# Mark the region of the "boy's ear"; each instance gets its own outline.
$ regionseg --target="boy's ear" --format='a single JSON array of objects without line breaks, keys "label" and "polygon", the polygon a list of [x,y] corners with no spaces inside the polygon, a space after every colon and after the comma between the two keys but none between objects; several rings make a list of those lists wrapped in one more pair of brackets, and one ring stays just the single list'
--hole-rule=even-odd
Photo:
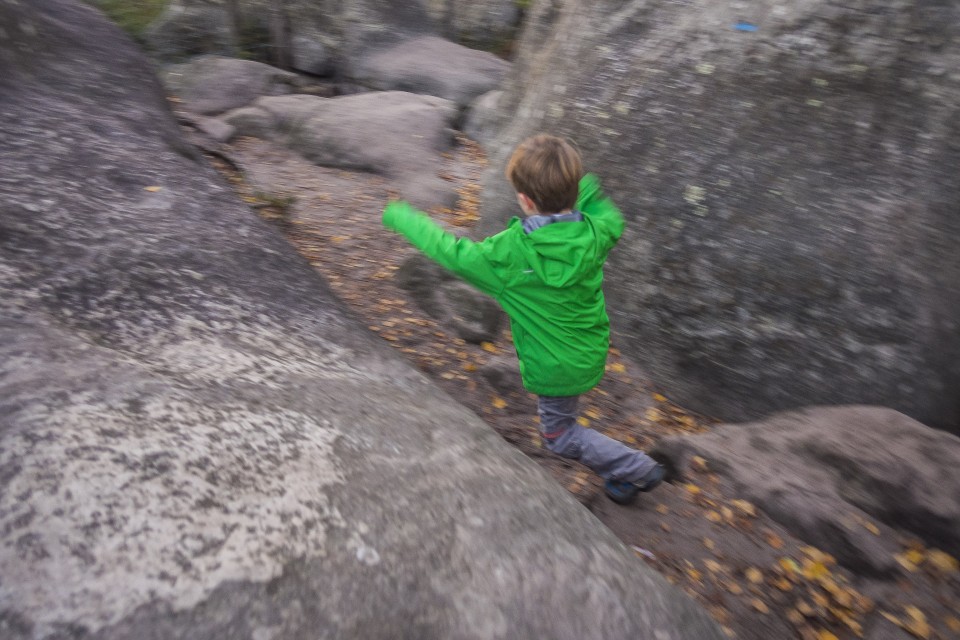
[{"label": "boy's ear", "polygon": [[536,211],[536,206],[534,202],[526,194],[518,192],[517,197],[518,202],[525,213],[531,213]]}]

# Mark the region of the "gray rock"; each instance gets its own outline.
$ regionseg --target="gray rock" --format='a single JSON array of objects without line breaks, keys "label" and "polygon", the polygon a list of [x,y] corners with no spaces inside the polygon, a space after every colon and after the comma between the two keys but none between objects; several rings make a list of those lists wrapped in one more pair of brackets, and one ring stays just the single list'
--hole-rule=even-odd
[{"label": "gray rock", "polygon": [[292,38],[292,60],[294,69],[317,76],[328,76],[333,74],[335,70],[335,59],[328,46],[323,43],[322,38],[319,34],[301,34]]},{"label": "gray rock", "polygon": [[311,96],[292,96],[258,100],[256,106],[271,112],[283,134],[284,143],[318,165],[374,172],[394,180],[402,196],[424,209],[452,205],[457,196],[450,183],[438,177],[442,164],[441,153],[450,149],[454,140],[452,127],[457,117],[457,112],[453,104],[443,99],[401,92],[375,92],[328,99]]},{"label": "gray rock", "polygon": [[219,117],[222,121],[233,128],[236,136],[251,136],[270,140],[274,135],[276,130],[276,118],[267,110],[259,107],[251,106],[232,110]]},{"label": "gray rock", "polygon": [[397,638],[584,637],[723,638],[701,609],[644,565],[542,471],[365,331],[280,235],[241,204],[219,175],[184,143],[146,60],[129,40],[92,8],[78,1],[0,2],[0,141],[0,486],[0,606],[5,640],[71,635],[88,638]]},{"label": "gray rock", "polygon": [[505,396],[523,390],[522,378],[519,369],[517,358],[513,356],[496,356],[480,367],[479,372],[498,393]]},{"label": "gray rock", "polygon": [[[960,66],[960,5],[929,0],[864,1],[853,6],[817,0],[802,3],[770,0],[746,8],[704,0],[682,3],[637,3],[550,0],[535,3],[499,108],[510,117],[492,152],[482,210],[486,230],[499,230],[516,205],[502,172],[510,150],[525,136],[544,130],[571,137],[583,152],[587,168],[598,172],[629,220],[626,235],[611,257],[606,290],[617,342],[683,405],[725,420],[743,420],[806,404],[875,404],[893,407],[925,423],[960,431],[960,217],[955,204],[960,200],[960,83],[954,70]],[[734,29],[740,19],[757,24],[756,33]]]},{"label": "gray rock", "polygon": [[214,56],[205,56],[188,63],[172,66],[162,76],[169,91],[179,98],[184,109],[201,114],[216,114],[248,105],[259,97],[287,94],[298,84],[297,75],[259,62]]},{"label": "gray rock", "polygon": [[438,96],[464,106],[479,96],[498,87],[509,68],[509,63],[489,53],[471,49],[435,36],[423,36],[406,40],[394,46],[373,50],[357,62],[352,73],[355,79],[374,88],[386,90],[398,90]]},{"label": "gray rock", "polygon": [[219,142],[227,142],[236,134],[236,128],[230,124],[220,119],[214,118],[199,118],[196,123],[198,129],[210,137]]},{"label": "gray rock", "polygon": [[875,536],[867,523],[917,537],[956,556],[960,551],[960,477],[954,471],[960,464],[960,438],[921,424],[896,411],[875,407],[852,406],[809,409],[779,414],[757,423],[719,426],[706,435],[672,437],[660,442],[651,455],[666,458],[674,469],[682,471],[693,454],[706,458],[708,467],[729,479],[736,493],[754,503],[800,538],[835,555],[839,562],[864,575],[886,575],[898,568],[893,556],[900,549],[892,544],[893,536]]},{"label": "gray rock", "polygon": [[503,93],[500,89],[484,93],[472,103],[467,113],[463,129],[464,133],[474,140],[485,146],[494,140],[501,124],[500,113],[498,105]]},{"label": "gray rock", "polygon": [[421,254],[415,254],[403,263],[397,273],[397,280],[401,287],[408,290],[421,308],[463,340],[476,344],[486,341],[495,341],[503,325],[504,314],[496,303]]}]

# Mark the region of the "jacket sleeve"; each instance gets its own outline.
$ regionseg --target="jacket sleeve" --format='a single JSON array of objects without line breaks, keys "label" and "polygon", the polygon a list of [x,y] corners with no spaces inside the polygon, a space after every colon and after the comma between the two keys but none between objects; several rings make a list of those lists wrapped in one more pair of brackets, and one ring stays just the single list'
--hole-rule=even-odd
[{"label": "jacket sleeve", "polygon": [[590,216],[595,223],[609,234],[612,245],[618,241],[622,234],[625,224],[622,214],[617,206],[603,193],[599,179],[595,174],[588,173],[581,180],[579,184],[579,194],[576,209]]},{"label": "jacket sleeve", "polygon": [[458,238],[444,230],[426,215],[405,202],[398,201],[389,203],[383,214],[383,225],[399,233],[426,255],[484,293],[495,297],[501,293],[504,285],[503,280],[492,264],[490,258],[498,236],[494,236],[478,243],[466,238]]}]

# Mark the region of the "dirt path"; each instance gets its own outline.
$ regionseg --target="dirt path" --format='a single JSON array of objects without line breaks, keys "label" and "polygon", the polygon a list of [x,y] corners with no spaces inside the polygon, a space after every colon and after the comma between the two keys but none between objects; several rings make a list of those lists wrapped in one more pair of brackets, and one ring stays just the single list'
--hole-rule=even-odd
[{"label": "dirt path", "polygon": [[[506,331],[495,342],[472,346],[453,336],[424,313],[395,279],[396,270],[416,250],[380,225],[380,214],[391,193],[388,183],[374,176],[316,167],[291,152],[250,137],[236,142],[228,151],[243,169],[242,176],[217,162],[242,196],[266,218],[272,219],[364,323],[447,392],[486,421],[501,436],[536,461],[648,563],[703,604],[732,637],[759,640],[786,638],[960,638],[960,581],[930,565],[918,566],[894,581],[879,582],[858,578],[835,566],[831,557],[794,539],[752,505],[736,499],[702,460],[684,481],[665,485],[626,508],[605,499],[598,479],[581,466],[542,450],[535,426],[535,398],[518,388],[496,390],[480,372],[492,357],[514,355]],[[613,347],[605,380],[582,401],[584,424],[637,447],[648,449],[665,435],[708,430],[711,423],[675,407]],[[448,159],[444,174],[461,196],[457,210],[431,212],[444,226],[466,236],[477,219],[479,180],[485,160],[476,145],[464,138]],[[904,539],[905,552],[917,544]]]}]

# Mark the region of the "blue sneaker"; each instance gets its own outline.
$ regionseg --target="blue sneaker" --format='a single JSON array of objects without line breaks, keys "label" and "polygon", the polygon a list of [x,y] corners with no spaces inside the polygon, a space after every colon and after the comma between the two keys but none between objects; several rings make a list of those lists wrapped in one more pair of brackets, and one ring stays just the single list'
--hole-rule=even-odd
[{"label": "blue sneaker", "polygon": [[608,497],[615,502],[623,505],[630,504],[640,492],[649,492],[658,486],[663,480],[665,476],[665,468],[658,464],[645,478],[637,482],[629,482],[614,480],[607,480],[604,486],[605,492]]}]

